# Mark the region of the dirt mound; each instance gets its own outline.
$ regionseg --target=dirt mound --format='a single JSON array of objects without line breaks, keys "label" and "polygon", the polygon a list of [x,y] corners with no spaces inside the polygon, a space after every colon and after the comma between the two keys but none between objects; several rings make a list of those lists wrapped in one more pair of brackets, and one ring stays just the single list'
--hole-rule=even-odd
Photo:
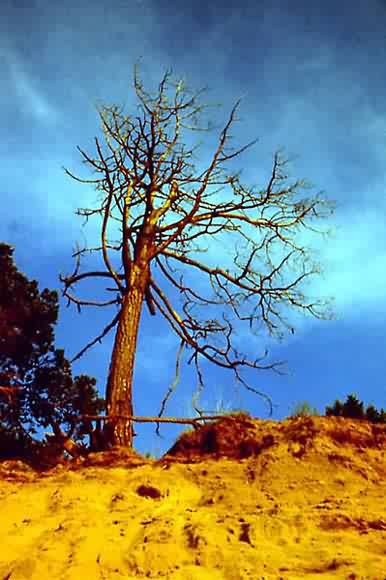
[{"label": "dirt mound", "polygon": [[200,459],[208,456],[217,457],[227,457],[235,459],[240,459],[254,455],[258,455],[263,449],[268,448],[274,444],[274,435],[266,429],[258,431],[258,422],[247,415],[240,413],[201,426],[194,430],[190,430],[182,434],[174,445],[167,452],[164,457],[171,456],[189,460]]},{"label": "dirt mound", "polygon": [[371,423],[365,420],[357,420],[339,417],[321,417],[315,416],[307,417],[289,418],[283,421],[264,420],[254,419],[244,414],[236,414],[183,433],[162,459],[166,461],[197,462],[212,458],[214,459],[225,458],[240,460],[250,457],[256,457],[274,460],[305,459],[317,454],[320,459],[332,463],[351,464],[366,470],[366,462],[375,463],[377,471],[384,475],[384,464],[377,461],[378,453],[386,450],[386,425]]},{"label": "dirt mound", "polygon": [[335,446],[349,446],[354,449],[375,448],[381,449],[386,447],[386,424],[374,424],[364,420],[357,420],[339,417],[320,417],[316,416],[306,417],[289,418],[281,422],[270,420],[264,420],[254,419],[245,414],[239,413],[204,425],[194,430],[190,430],[182,434],[166,455],[193,459],[210,455],[217,457],[227,457],[235,459],[241,459],[259,454],[265,450],[283,443],[287,443],[292,454],[300,456],[308,450],[328,444]]}]

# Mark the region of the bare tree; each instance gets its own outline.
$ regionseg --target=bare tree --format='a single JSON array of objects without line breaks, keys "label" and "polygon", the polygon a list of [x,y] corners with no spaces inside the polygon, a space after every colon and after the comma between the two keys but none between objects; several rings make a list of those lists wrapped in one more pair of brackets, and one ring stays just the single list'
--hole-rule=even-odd
[{"label": "bare tree", "polygon": [[[314,198],[295,199],[299,189],[307,187],[303,180],[288,185],[284,168],[287,162],[279,152],[275,153],[270,181],[262,191],[254,191],[240,184],[240,173],[225,173],[224,164],[251,146],[255,141],[235,151],[226,151],[230,128],[240,101],[236,103],[225,126],[219,135],[217,148],[207,167],[198,175],[191,160],[195,148],[187,150],[180,142],[182,129],[205,130],[197,126],[197,115],[205,108],[196,101],[202,91],[192,95],[181,81],[173,84],[170,71],[166,72],[154,97],[145,91],[134,68],[134,83],[140,113],[137,117],[124,116],[121,108],[103,106],[98,110],[104,135],[104,145],[95,137],[96,157],[92,157],[78,147],[82,156],[98,175],[97,179],[80,179],[65,169],[66,173],[78,181],[93,184],[102,194],[101,204],[95,209],[78,209],[77,214],[85,217],[98,216],[102,218],[100,247],[79,249],[73,254],[77,264],[72,275],[59,277],[64,284],[63,294],[80,309],[81,305],[118,305],[118,312],[103,332],[76,355],[72,363],[117,325],[106,391],[107,415],[104,432],[109,445],[132,447],[133,428],[132,381],[138,331],[144,301],[152,317],[160,313],[180,339],[176,365],[177,381],[181,354],[186,346],[193,351],[188,362],[194,361],[201,391],[203,383],[200,361],[204,359],[234,372],[236,379],[248,389],[264,397],[272,407],[270,398],[247,384],[240,374],[240,367],[276,370],[282,362],[260,365],[263,357],[253,360],[239,354],[232,342],[234,326],[224,311],[225,306],[235,319],[247,321],[252,332],[257,321],[261,320],[271,334],[276,332],[278,319],[294,332],[283,319],[277,306],[284,303],[308,312],[318,318],[332,318],[317,311],[322,302],[307,303],[298,286],[306,276],[318,272],[318,268],[306,269],[308,255],[305,249],[295,243],[294,236],[302,225],[320,233],[305,224],[309,217],[324,217],[318,208],[326,206],[331,214],[333,203]],[[233,273],[220,265],[212,267],[193,257],[193,252],[206,251],[194,243],[202,237],[207,239],[227,233],[244,243],[244,253],[235,245]],[[68,290],[82,279],[104,277],[114,283],[115,298],[101,302],[81,300]],[[206,276],[211,296],[207,297],[192,289],[176,266],[187,267]],[[101,251],[106,270],[79,273],[80,256],[88,251]],[[221,323],[217,319],[201,320],[192,312],[198,306],[223,309]],[[288,283],[283,282],[283,269],[297,257],[301,258],[301,271]],[[162,282],[172,284],[185,299],[181,310],[175,305],[162,287]],[[110,242],[107,237],[107,227],[114,222],[119,224],[119,242]],[[109,251],[119,252],[120,272],[112,266]],[[230,199],[210,200],[227,186]],[[162,416],[173,387],[170,387],[163,400],[158,417]],[[271,254],[276,243],[284,254],[274,262]],[[210,337],[223,339],[222,346],[215,345]],[[167,87],[174,87],[172,98],[167,95]]]}]

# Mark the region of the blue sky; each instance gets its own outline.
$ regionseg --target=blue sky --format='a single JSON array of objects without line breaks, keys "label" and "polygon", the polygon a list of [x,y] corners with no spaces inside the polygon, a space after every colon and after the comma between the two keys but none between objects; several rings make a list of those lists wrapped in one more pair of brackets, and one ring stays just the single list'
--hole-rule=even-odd
[{"label": "blue sky", "polygon": [[[322,230],[333,229],[329,238],[310,232],[302,234],[301,241],[314,252],[323,274],[310,277],[303,287],[306,298],[333,298],[334,320],[318,320],[287,308],[282,312],[295,328],[295,334],[285,333],[282,342],[263,333],[258,338],[239,328],[240,343],[246,353],[259,355],[269,348],[267,363],[286,359],[285,376],[269,371],[246,372],[243,376],[252,386],[270,395],[275,405],[273,419],[286,417],[296,403],[305,400],[323,412],[326,405],[353,392],[367,404],[386,407],[385,349],[386,327],[386,237],[384,229],[386,206],[386,115],[385,72],[386,52],[386,4],[380,1],[334,2],[247,1],[211,3],[145,0],[64,2],[3,0],[0,10],[0,47],[1,203],[0,240],[15,246],[16,266],[30,278],[38,280],[40,288],[61,289],[58,274],[73,272],[75,243],[94,245],[98,240],[98,222],[82,228],[82,219],[74,214],[75,208],[95,206],[98,195],[91,186],[79,184],[64,174],[63,166],[85,179],[91,176],[75,146],[94,154],[94,137],[100,133],[96,104],[124,104],[127,115],[135,113],[137,103],[132,83],[133,64],[141,57],[141,77],[146,88],[154,90],[168,67],[193,90],[209,87],[201,102],[222,104],[210,113],[219,129],[207,134],[186,133],[185,143],[191,146],[203,141],[196,160],[197,172],[205,166],[214,150],[220,128],[224,126],[236,99],[243,97],[233,128],[231,146],[241,146],[257,137],[257,143],[229,165],[233,169],[242,169],[242,183],[264,189],[271,171],[274,152],[281,147],[292,161],[289,167],[289,180],[304,179],[313,185],[307,196],[323,191],[324,198],[336,202],[335,214],[312,225]],[[150,317],[144,309],[138,344],[134,385],[134,404],[137,415],[157,414],[164,393],[173,380],[178,342],[159,317]],[[62,298],[55,342],[71,358],[104,327],[116,310],[83,309],[81,315]],[[267,418],[267,407],[262,399],[235,386],[232,372],[204,365],[206,389],[201,398],[202,406],[212,411],[221,400],[226,407],[245,407],[256,417]],[[72,366],[74,375],[85,373],[96,377],[103,396],[114,336],[110,334]],[[166,410],[168,417],[192,415],[190,400],[197,384],[194,370],[183,363],[179,385]],[[155,435],[154,425],[135,425],[137,450],[164,453],[182,429],[170,425],[161,428],[162,440]],[[77,296],[105,299],[104,285],[96,284],[77,286]],[[226,262],[222,244],[211,243],[206,259]],[[99,260],[84,259],[82,272],[92,268]]]}]

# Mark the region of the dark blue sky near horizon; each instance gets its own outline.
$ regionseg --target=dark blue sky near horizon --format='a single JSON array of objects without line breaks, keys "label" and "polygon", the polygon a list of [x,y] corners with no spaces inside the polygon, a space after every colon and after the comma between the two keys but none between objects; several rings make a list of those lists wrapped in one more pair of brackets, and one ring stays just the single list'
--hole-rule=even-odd
[{"label": "dark blue sky near horizon", "polygon": [[[257,337],[248,333],[248,325],[237,327],[240,350],[253,358],[270,349],[266,362],[287,361],[282,376],[266,369],[241,373],[250,385],[273,398],[273,419],[282,419],[303,399],[323,413],[326,405],[353,392],[367,404],[386,407],[385,347],[386,331],[386,86],[386,2],[374,1],[308,3],[303,1],[186,2],[174,0],[156,0],[59,2],[3,0],[0,7],[0,47],[1,205],[0,240],[15,246],[15,265],[43,288],[62,290],[58,275],[73,272],[75,244],[98,245],[99,223],[90,219],[86,228],[74,211],[79,207],[95,207],[99,194],[92,186],[78,183],[64,173],[63,166],[82,178],[94,177],[82,160],[76,146],[95,156],[94,137],[101,134],[96,104],[123,105],[126,114],[135,116],[137,103],[133,86],[133,65],[139,60],[144,89],[154,92],[166,69],[172,68],[175,81],[183,77],[189,90],[208,89],[199,102],[223,105],[209,109],[201,121],[214,120],[216,129],[208,133],[185,132],[182,140],[188,147],[203,142],[194,159],[198,174],[210,160],[234,103],[242,96],[229,145],[238,148],[258,137],[257,143],[226,166],[232,170],[242,170],[241,183],[260,191],[268,184],[274,153],[279,149],[292,160],[288,167],[289,182],[304,178],[313,187],[299,192],[299,198],[323,192],[323,198],[337,203],[333,215],[312,222],[312,227],[332,233],[328,237],[304,230],[298,239],[311,249],[323,272],[308,278],[302,289],[307,298],[333,299],[334,320],[320,320],[283,306],[283,314],[296,331],[278,340],[263,331]],[[133,390],[136,415],[157,415],[162,398],[174,378],[178,341],[160,314],[152,318],[144,308],[139,336]],[[80,314],[61,297],[55,343],[70,359],[101,331],[117,310],[84,307]],[[205,389],[199,402],[210,412],[221,403],[227,408],[245,407],[253,416],[268,417],[265,401],[235,385],[234,373],[203,363]],[[73,375],[84,373],[96,377],[99,391],[103,397],[114,337],[113,332],[73,364]],[[165,416],[193,416],[191,397],[197,386],[195,371],[182,360],[180,381],[166,409]],[[135,425],[137,450],[164,453],[184,427],[161,426],[162,440],[154,434],[155,425]],[[223,243],[213,239],[203,261],[231,265]],[[106,300],[105,283],[77,284],[76,296]],[[97,255],[83,258],[81,272],[102,266]],[[193,273],[191,287],[208,288]]]}]

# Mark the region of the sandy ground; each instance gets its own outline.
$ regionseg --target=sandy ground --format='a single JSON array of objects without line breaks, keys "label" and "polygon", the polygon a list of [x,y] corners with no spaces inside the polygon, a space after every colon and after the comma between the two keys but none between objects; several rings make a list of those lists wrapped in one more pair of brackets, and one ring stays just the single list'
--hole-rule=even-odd
[{"label": "sandy ground", "polygon": [[135,453],[123,450],[90,455],[82,464],[70,463],[39,473],[22,462],[8,461],[0,464],[0,580],[49,579],[72,580],[152,578],[169,578],[173,580],[310,579],[386,579],[386,426],[336,418],[313,417],[286,420],[281,422],[258,420],[226,421],[184,434],[165,457],[157,461],[147,460]]}]

